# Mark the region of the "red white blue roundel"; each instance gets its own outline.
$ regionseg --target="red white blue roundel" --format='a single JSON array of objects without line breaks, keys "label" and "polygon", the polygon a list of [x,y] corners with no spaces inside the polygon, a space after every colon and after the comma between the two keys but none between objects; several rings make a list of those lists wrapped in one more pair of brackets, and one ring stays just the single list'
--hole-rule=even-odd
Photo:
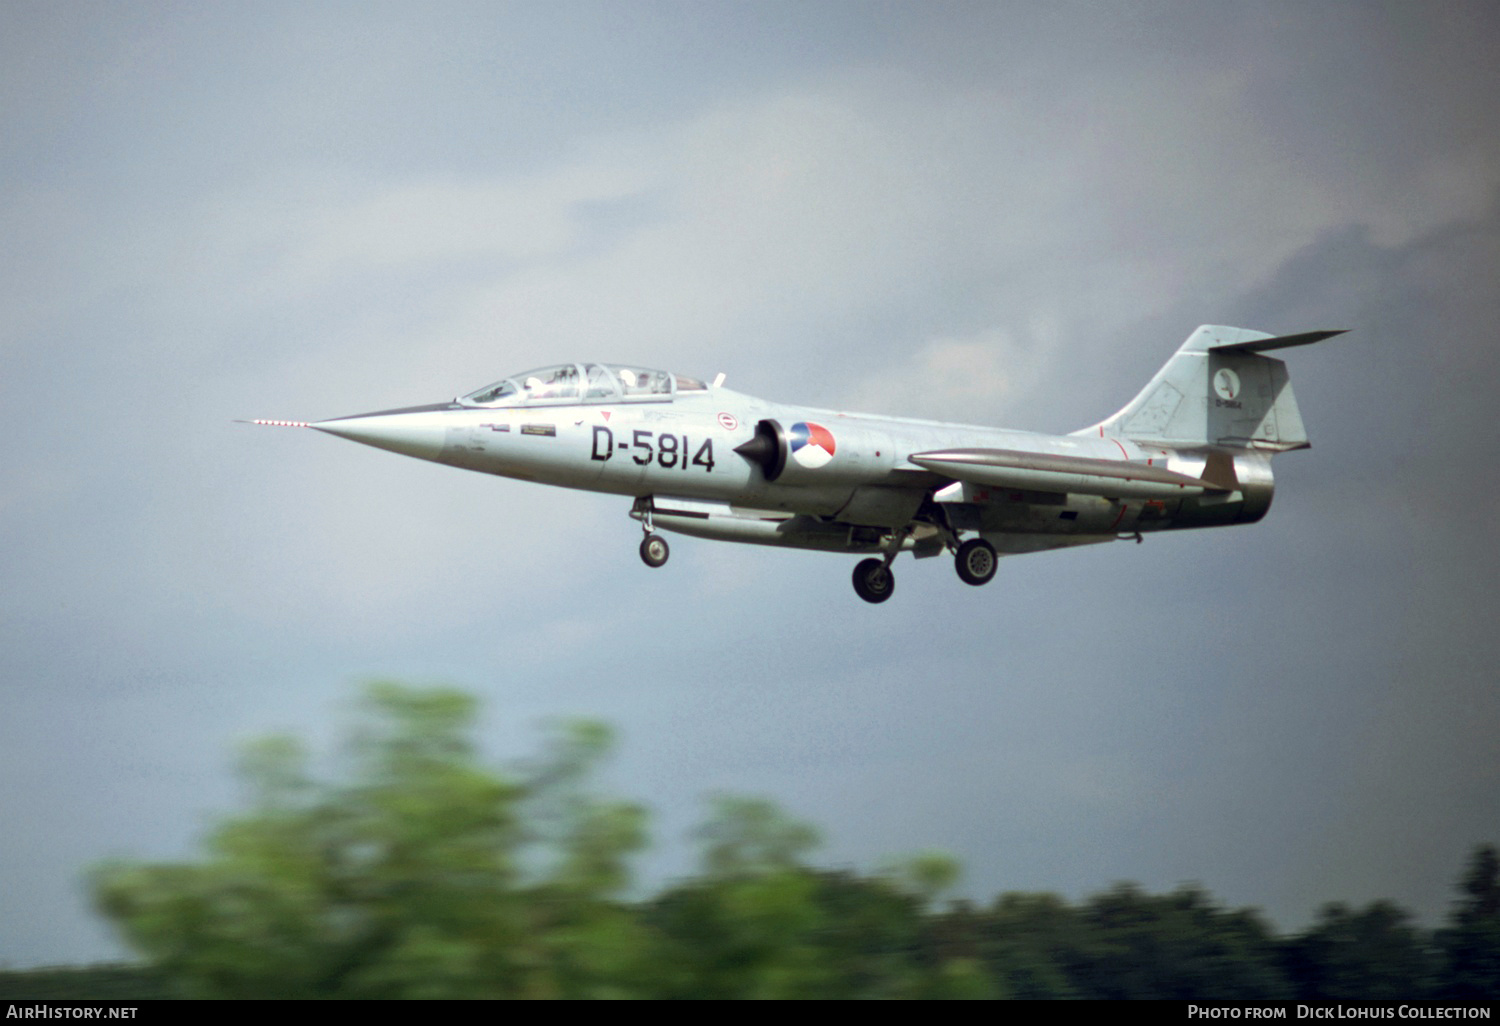
[{"label": "red white blue roundel", "polygon": [[792,457],[799,465],[809,469],[819,469],[832,460],[836,449],[836,442],[831,432],[821,425],[810,422],[796,422],[789,428],[789,446]]}]

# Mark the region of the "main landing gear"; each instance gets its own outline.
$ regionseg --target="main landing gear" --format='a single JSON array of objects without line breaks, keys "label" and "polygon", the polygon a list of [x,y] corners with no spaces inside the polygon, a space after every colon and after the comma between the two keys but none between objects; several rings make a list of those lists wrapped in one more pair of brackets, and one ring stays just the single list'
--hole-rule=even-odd
[{"label": "main landing gear", "polygon": [[894,576],[885,559],[869,558],[860,562],[854,570],[853,579],[854,588],[859,597],[870,603],[880,603],[889,599],[894,590]]},{"label": "main landing gear", "polygon": [[[893,539],[891,547],[884,558],[867,558],[856,565],[853,575],[854,589],[861,599],[871,603],[881,603],[890,598],[894,591],[894,575],[890,566],[904,539],[904,534],[899,534]],[[960,544],[956,548],[955,565],[958,575],[966,584],[977,586],[985,584],[994,578],[998,565],[998,556],[993,546],[982,538],[975,537]]]},{"label": "main landing gear", "polygon": [[961,580],[970,585],[977,586],[987,584],[994,576],[998,566],[998,559],[994,547],[982,538],[975,537],[964,542],[958,548],[955,559],[956,571]]},{"label": "main landing gear", "polygon": [[891,536],[889,545],[883,558],[871,558],[863,560],[856,566],[853,576],[853,585],[860,598],[871,603],[881,603],[890,598],[894,591],[895,582],[891,565],[908,537],[913,531],[909,525],[906,529],[895,531]]}]

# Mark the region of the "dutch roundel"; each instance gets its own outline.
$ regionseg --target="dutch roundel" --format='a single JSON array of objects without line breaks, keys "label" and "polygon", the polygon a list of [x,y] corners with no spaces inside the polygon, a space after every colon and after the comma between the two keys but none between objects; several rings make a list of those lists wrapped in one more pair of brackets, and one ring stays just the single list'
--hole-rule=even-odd
[{"label": "dutch roundel", "polygon": [[819,469],[832,460],[836,449],[835,439],[830,431],[821,425],[810,422],[799,422],[792,425],[789,430],[789,445],[791,456],[799,465],[809,469]]}]

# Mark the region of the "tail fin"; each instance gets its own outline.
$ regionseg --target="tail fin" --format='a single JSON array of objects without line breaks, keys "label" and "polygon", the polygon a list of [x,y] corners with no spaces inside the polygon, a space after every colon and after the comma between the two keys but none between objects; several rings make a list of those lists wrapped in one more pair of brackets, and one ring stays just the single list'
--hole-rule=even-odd
[{"label": "tail fin", "polygon": [[1223,446],[1283,451],[1308,447],[1309,443],[1283,361],[1258,354],[1270,350],[1313,343],[1343,333],[1339,331],[1320,331],[1279,337],[1247,329],[1208,325],[1199,327],[1131,403],[1110,418],[1074,434],[1124,437],[1153,445],[1177,447]]}]

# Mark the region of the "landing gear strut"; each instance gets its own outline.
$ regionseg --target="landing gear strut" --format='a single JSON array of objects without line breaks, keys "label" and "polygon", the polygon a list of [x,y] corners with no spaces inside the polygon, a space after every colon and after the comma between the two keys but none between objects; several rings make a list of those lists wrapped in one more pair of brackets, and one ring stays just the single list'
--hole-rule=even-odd
[{"label": "landing gear strut", "polygon": [[957,573],[961,580],[970,585],[978,586],[988,583],[995,575],[998,563],[996,552],[992,545],[981,538],[972,538],[962,543],[958,548],[955,561]]},{"label": "landing gear strut", "polygon": [[667,562],[670,554],[670,549],[665,539],[654,532],[654,526],[652,520],[653,503],[650,496],[636,499],[634,511],[639,513],[639,517],[645,536],[640,546],[639,551],[642,560],[648,567],[659,568]]}]

